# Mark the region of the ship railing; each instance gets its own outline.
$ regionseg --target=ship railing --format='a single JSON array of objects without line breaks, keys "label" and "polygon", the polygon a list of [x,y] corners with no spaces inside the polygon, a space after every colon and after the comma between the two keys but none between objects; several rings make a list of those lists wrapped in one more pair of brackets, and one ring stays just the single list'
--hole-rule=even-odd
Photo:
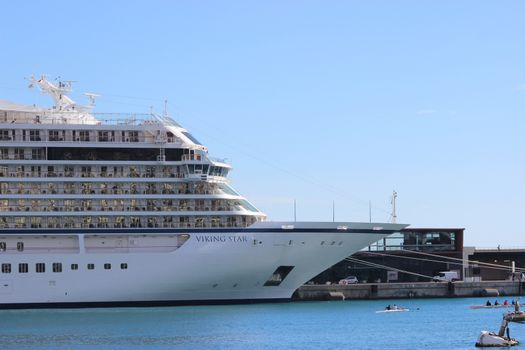
[{"label": "ship railing", "polygon": [[85,178],[106,178],[115,179],[144,178],[154,179],[159,178],[176,178],[183,179],[189,177],[185,174],[180,173],[178,174],[161,174],[153,176],[144,174],[142,176],[129,174],[125,175],[114,175],[110,173],[105,174],[92,172],[93,173],[85,173],[83,174],[79,172],[71,173],[60,173],[51,174],[43,172],[38,173],[36,172],[7,172],[0,169],[0,177],[38,177],[36,178],[47,177],[53,178],[60,177]]},{"label": "ship railing", "polygon": [[82,111],[73,111],[43,110],[41,111],[5,111],[3,116],[0,116],[0,122],[14,124],[19,124],[23,123],[30,124],[81,124],[92,125],[101,123],[95,119],[92,114]]},{"label": "ship railing", "polygon": [[0,117],[0,123],[17,123],[40,124],[70,124],[103,125],[141,126],[151,125],[154,126],[161,126],[164,124],[156,118],[153,114],[145,113],[89,113],[81,111],[62,111],[44,110],[42,111],[4,111]]},{"label": "ship railing", "polygon": [[157,120],[152,114],[136,113],[132,114],[124,113],[95,113],[92,115],[104,125],[113,125],[136,126],[143,126],[147,125],[158,126],[162,126],[162,123]]},{"label": "ship railing", "polygon": [[201,156],[201,154],[197,154],[199,153],[195,154],[183,154],[181,158],[182,161],[202,161],[202,162],[206,161],[206,158]]},{"label": "ship railing", "polygon": [[230,164],[230,161],[229,160],[225,158],[209,157],[208,156],[209,160],[211,160],[213,162],[226,164]]},{"label": "ship railing", "polygon": [[509,251],[521,251],[525,250],[525,247],[519,246],[499,246],[495,247],[476,247],[475,250],[478,251],[487,251],[485,252],[494,251],[502,251],[500,250]]},{"label": "ship railing", "polygon": [[387,245],[381,244],[373,244],[361,250],[366,251],[403,251],[401,250],[408,251],[455,251],[455,244],[390,244],[392,245],[386,244]]}]

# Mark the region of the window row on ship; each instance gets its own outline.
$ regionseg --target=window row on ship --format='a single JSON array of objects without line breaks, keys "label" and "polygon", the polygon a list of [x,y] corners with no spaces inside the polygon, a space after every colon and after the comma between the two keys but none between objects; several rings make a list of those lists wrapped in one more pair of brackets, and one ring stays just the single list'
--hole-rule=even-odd
[{"label": "window row on ship", "polygon": [[213,212],[218,211],[252,211],[256,212],[258,211],[245,200],[240,199],[141,199],[131,198],[133,199],[0,199],[0,212],[55,211],[74,212],[97,211],[120,211],[124,212],[145,211],[209,211]]},{"label": "window row on ship", "polygon": [[224,184],[197,181],[193,182],[166,183],[144,182],[0,182],[0,193],[4,195],[71,195],[75,194],[90,195],[212,195],[225,194],[238,195],[228,185]]},{"label": "window row on ship", "polygon": [[188,233],[172,234],[148,234],[120,235],[111,234],[109,235],[97,234],[67,235],[62,234],[58,236],[45,234],[41,234],[17,236],[13,235],[5,236],[0,236],[0,259],[2,255],[39,254],[48,254],[53,255],[59,253],[65,254],[92,253],[142,253],[146,252],[167,253],[172,252],[179,248],[187,242],[190,237]]},{"label": "window row on ship", "polygon": [[[41,263],[30,264],[26,263],[18,263],[18,273],[46,273],[46,263],[41,262]],[[9,274],[15,272],[14,268],[11,263],[6,263],[2,262],[0,265],[0,269],[2,274]],[[64,271],[62,263],[59,262],[49,263],[48,265],[53,273],[60,273]],[[71,271],[75,271],[79,270],[79,264],[75,263],[71,263],[69,266]],[[85,270],[95,270],[95,263],[89,263],[85,265]],[[112,263],[104,263],[103,266],[104,270],[112,270]],[[120,270],[128,270],[128,264],[126,263],[120,263]]]},{"label": "window row on ship", "polygon": [[153,144],[146,148],[142,147],[97,147],[97,145],[86,145],[82,147],[73,146],[55,147],[47,145],[46,147],[34,147],[34,145],[17,144],[7,148],[6,142],[0,142],[0,159],[7,160],[49,160],[58,161],[62,160],[73,161],[157,161],[201,161],[205,160],[204,151],[195,150],[187,148],[168,148],[158,144]]},{"label": "window row on ship", "polygon": [[45,129],[41,128],[35,129],[14,129],[0,129],[0,141],[4,141],[25,142],[29,141],[36,142],[116,142],[120,143],[129,142],[135,143],[142,142],[150,142],[161,141],[169,143],[173,143],[180,142],[173,133],[159,130],[140,131],[136,130],[85,130],[63,129]]},{"label": "window row on ship", "polygon": [[262,216],[233,215],[225,216],[193,216],[189,215],[177,216],[152,216],[150,215],[138,216],[139,215],[127,216],[118,215],[114,216],[83,216],[8,216],[0,216],[0,228],[208,228],[247,227],[259,220],[263,220]]},{"label": "window row on ship", "polygon": [[88,165],[84,164],[76,165],[30,165],[11,164],[7,165],[0,165],[0,177],[91,177],[95,178],[100,177],[104,178],[109,177],[142,178],[184,178],[188,175],[198,174],[203,175],[227,177],[229,169],[221,166],[211,166],[207,164],[164,165],[145,165],[141,166],[133,165],[121,165],[117,166],[99,165]]}]

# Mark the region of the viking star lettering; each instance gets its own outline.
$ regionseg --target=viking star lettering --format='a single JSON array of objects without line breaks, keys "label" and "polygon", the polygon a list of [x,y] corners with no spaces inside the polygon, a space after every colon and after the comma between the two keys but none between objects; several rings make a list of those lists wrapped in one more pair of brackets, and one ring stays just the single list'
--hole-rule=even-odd
[{"label": "viking star lettering", "polygon": [[243,243],[248,242],[248,238],[245,236],[223,236],[217,235],[215,236],[196,236],[196,238],[197,242],[204,243],[214,243],[219,242],[223,243],[227,242],[234,243]]}]

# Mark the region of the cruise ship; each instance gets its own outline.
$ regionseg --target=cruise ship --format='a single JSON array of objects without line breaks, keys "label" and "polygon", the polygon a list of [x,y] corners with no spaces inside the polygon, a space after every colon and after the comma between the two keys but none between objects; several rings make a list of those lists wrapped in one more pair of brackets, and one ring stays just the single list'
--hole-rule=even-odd
[{"label": "cruise ship", "polygon": [[108,114],[92,112],[95,94],[87,94],[91,103],[79,106],[68,95],[72,90],[71,82],[51,81],[44,77],[29,79],[31,84],[54,99],[51,109],[0,101],[0,308],[143,306],[263,302],[289,300],[297,288],[321,272],[355,252],[401,229],[407,225],[384,223],[316,222],[274,222],[230,186],[227,176],[232,167],[226,161],[209,157],[207,148],[185,129],[166,114]]}]

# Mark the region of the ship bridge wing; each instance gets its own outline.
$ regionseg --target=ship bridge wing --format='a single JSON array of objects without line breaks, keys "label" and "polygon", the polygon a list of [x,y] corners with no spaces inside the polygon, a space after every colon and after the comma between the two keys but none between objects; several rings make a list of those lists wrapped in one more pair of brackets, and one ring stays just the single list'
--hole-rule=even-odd
[{"label": "ship bridge wing", "polygon": [[154,118],[163,125],[164,129],[168,132],[172,134],[177,138],[182,141],[182,143],[188,146],[193,149],[198,149],[207,152],[207,148],[201,143],[190,133],[178,123],[174,120],[166,115],[161,116],[159,115],[153,114]]}]

